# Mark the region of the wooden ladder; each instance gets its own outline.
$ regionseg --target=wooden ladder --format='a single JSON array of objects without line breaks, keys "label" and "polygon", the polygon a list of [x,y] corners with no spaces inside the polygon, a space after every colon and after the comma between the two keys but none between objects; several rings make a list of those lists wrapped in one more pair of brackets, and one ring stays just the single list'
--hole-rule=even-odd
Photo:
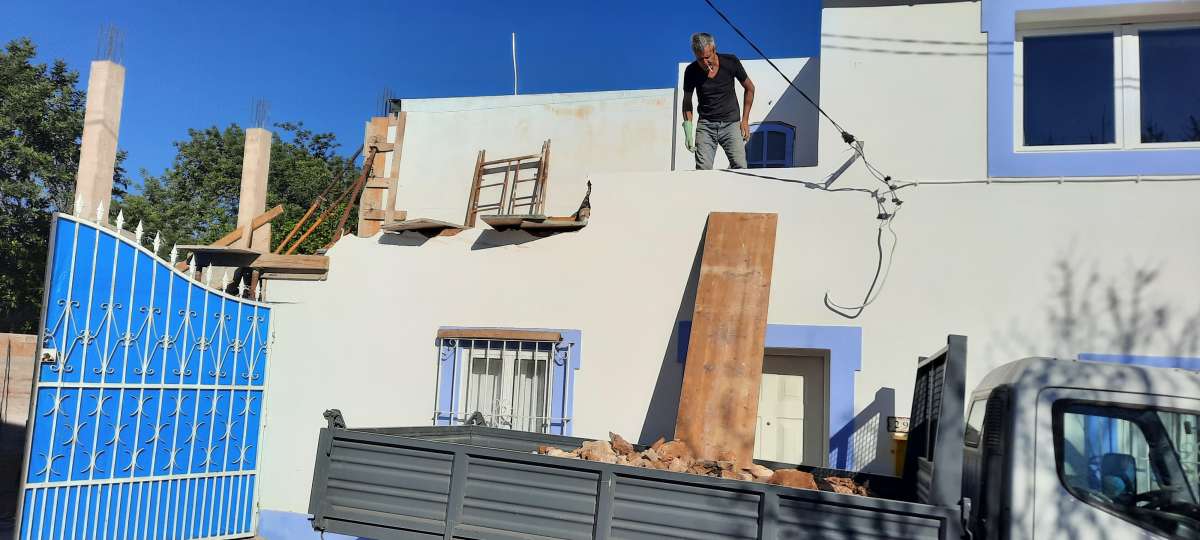
[{"label": "wooden ladder", "polygon": [[[545,140],[540,153],[500,159],[486,160],[486,150],[479,150],[474,171],[464,226],[473,228],[479,215],[487,213],[502,215],[541,215],[544,211],[545,200],[548,183],[550,140]],[[481,196],[484,189],[500,188],[498,197],[495,202],[481,203]],[[535,173],[530,177],[521,177],[522,171],[533,169]],[[528,190],[521,194],[522,184],[530,184]]]}]

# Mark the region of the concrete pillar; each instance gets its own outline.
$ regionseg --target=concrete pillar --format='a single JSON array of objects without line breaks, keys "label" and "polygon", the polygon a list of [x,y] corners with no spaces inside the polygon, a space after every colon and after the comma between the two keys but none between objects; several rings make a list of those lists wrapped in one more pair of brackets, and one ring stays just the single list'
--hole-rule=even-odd
[{"label": "concrete pillar", "polygon": [[76,181],[75,198],[75,212],[81,217],[94,219],[98,208],[103,222],[107,223],[112,191],[125,77],[125,68],[121,65],[105,59],[91,62],[87,91],[84,123]]},{"label": "concrete pillar", "polygon": [[[249,226],[254,218],[263,213],[266,209],[270,156],[272,141],[272,132],[262,128],[251,128],[246,130],[237,224],[239,228]],[[233,245],[265,253],[270,251],[271,223],[267,223],[249,235],[245,234]]]}]

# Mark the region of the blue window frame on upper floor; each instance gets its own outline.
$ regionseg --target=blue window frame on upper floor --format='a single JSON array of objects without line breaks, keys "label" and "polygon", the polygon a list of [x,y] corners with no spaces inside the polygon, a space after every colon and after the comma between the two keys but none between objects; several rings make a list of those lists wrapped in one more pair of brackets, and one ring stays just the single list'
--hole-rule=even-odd
[{"label": "blue window frame on upper floor", "polygon": [[1196,89],[1200,83],[1200,21],[1177,23],[1127,24],[1093,27],[1040,29],[1018,32],[1015,44],[1014,81],[1016,147],[1019,151],[1184,148],[1200,148],[1200,94]]},{"label": "blue window frame on upper floor", "polygon": [[1195,89],[1200,86],[1200,4],[1130,0],[1080,0],[1065,8],[1060,0],[983,0],[983,29],[988,35],[987,89],[988,127],[988,174],[992,177],[1034,177],[1186,175],[1200,174],[1200,94]]},{"label": "blue window frame on upper floor", "polygon": [[751,135],[746,145],[747,167],[752,168],[772,168],[793,167],[793,153],[795,134],[795,128],[785,123],[772,121],[754,124],[750,125]]}]

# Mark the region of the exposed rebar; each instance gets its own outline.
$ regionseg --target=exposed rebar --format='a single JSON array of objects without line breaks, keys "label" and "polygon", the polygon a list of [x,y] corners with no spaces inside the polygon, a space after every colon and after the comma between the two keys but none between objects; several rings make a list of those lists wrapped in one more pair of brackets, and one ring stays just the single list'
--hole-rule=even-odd
[{"label": "exposed rebar", "polygon": [[99,31],[96,51],[95,60],[105,60],[120,64],[123,56],[124,40],[124,34],[122,30],[114,24],[107,23],[102,25]]},{"label": "exposed rebar", "polygon": [[251,123],[253,127],[260,128],[265,128],[267,124],[269,116],[269,103],[266,99],[260,98],[254,98],[251,102]]}]

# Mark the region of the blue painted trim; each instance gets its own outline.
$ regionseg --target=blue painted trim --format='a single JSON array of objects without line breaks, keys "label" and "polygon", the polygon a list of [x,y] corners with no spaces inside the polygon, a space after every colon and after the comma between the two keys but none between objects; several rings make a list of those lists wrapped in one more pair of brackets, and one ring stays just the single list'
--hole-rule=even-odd
[{"label": "blue painted trim", "polygon": [[1153,3],[1150,0],[984,0],[982,8],[982,30],[988,34],[987,60],[988,174],[992,177],[1156,175],[1200,174],[1200,149],[1138,149],[1120,150],[1015,152],[1014,147],[1014,46],[1017,11],[1077,7],[1091,7]]},{"label": "blue painted trim", "polygon": [[264,509],[259,511],[258,537],[269,540],[369,540],[369,539],[332,533],[321,533],[314,530],[307,514]]},{"label": "blue painted trim", "polygon": [[1200,371],[1200,358],[1194,357],[1182,357],[1152,356],[1094,353],[1082,353],[1077,356],[1080,360],[1152,367],[1173,368]]},{"label": "blue painted trim", "polygon": [[[828,350],[830,354],[828,411],[830,434],[830,448],[829,461],[831,468],[854,469],[852,437],[857,427],[854,412],[855,372],[861,371],[862,349],[862,327],[799,325],[767,324],[764,348],[795,348]],[[690,336],[691,321],[680,321],[678,331],[677,361],[685,362]]]},{"label": "blue painted trim", "polygon": [[[785,137],[785,155],[782,163],[770,162],[781,167],[794,167],[795,126],[779,121],[765,121],[749,125],[752,138],[754,134],[762,133],[764,138],[762,149],[763,154],[757,157],[747,154],[747,163],[750,168],[756,165],[762,165],[770,161],[765,159],[766,151],[765,133],[770,132],[782,133]],[[749,149],[749,140],[746,145],[747,153]]]},{"label": "blue painted trim", "polygon": [[[559,332],[562,336],[562,341],[556,346],[553,356],[555,364],[550,430],[553,435],[573,435],[573,404],[575,393],[575,372],[580,369],[582,356],[581,331],[574,329],[549,329],[537,328],[520,330]],[[438,415],[434,420],[435,425],[453,425],[452,412],[457,410],[458,388],[462,379],[460,359],[455,353],[454,339],[438,340],[439,354],[439,364]],[[442,327],[439,329],[473,329],[470,327]]]}]

